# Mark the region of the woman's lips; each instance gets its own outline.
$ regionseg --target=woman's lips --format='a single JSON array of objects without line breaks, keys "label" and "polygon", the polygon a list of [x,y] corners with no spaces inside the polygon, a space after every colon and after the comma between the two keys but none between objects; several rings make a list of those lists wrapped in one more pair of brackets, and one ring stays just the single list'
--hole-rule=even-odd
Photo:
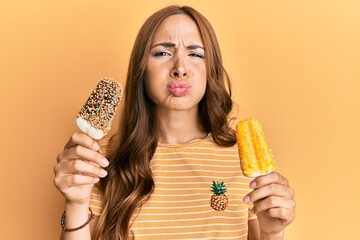
[{"label": "woman's lips", "polygon": [[172,83],[168,85],[168,88],[172,95],[179,97],[182,96],[186,95],[186,94],[190,88],[189,84],[188,84],[185,82],[175,82],[177,83]]}]

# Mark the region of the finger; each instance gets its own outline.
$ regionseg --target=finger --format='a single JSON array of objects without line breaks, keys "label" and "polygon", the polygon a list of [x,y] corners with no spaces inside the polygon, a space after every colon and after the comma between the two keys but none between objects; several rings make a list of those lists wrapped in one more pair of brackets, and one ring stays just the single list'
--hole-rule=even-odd
[{"label": "finger", "polygon": [[293,208],[290,209],[286,208],[272,208],[267,211],[267,214],[269,217],[281,219],[286,221],[287,224],[291,223],[294,220],[295,216],[295,212]]},{"label": "finger", "polygon": [[84,133],[76,132],[77,133],[73,133],[68,142],[65,146],[64,149],[69,148],[71,148],[77,145],[80,145],[86,147],[95,151],[99,151],[100,149],[100,148],[97,142],[90,137]]},{"label": "finger", "polygon": [[292,199],[294,196],[294,191],[289,187],[284,185],[278,184],[273,184],[266,185],[260,188],[257,188],[248,194],[244,197],[243,201],[247,203],[257,201],[264,198],[271,196],[286,197],[284,198]]},{"label": "finger", "polygon": [[83,185],[87,185],[92,184],[99,182],[100,179],[97,177],[88,176],[79,174],[71,174],[73,175],[68,174],[66,175],[57,175],[54,179],[54,184],[60,191],[65,193],[67,189],[73,186]]},{"label": "finger", "polygon": [[86,185],[95,183],[99,181],[99,178],[97,177],[88,176],[79,174],[73,174],[71,175],[67,175],[64,182],[69,186]]},{"label": "finger", "polygon": [[107,175],[107,171],[89,162],[82,160],[75,160],[71,161],[65,161],[58,164],[54,167],[55,174],[79,174],[91,176],[95,177],[99,177],[103,178]]},{"label": "finger", "polygon": [[284,208],[291,209],[295,207],[295,201],[291,199],[287,199],[282,197],[275,196],[271,196],[264,199],[260,200],[259,200],[255,202],[251,211],[252,213],[257,214],[263,211],[265,211],[274,208]]},{"label": "finger", "polygon": [[59,154],[58,158],[58,162],[62,161],[63,160],[69,160],[84,159],[97,164],[103,167],[107,167],[109,165],[109,161],[102,155],[100,153],[88,148],[84,147],[80,145],[76,145],[76,146],[66,149],[61,153]]},{"label": "finger", "polygon": [[86,185],[93,184],[99,181],[100,179],[97,177],[88,176],[79,174],[71,174],[67,175],[63,175],[59,180],[60,183],[58,185],[61,187],[59,188],[65,189],[73,186]]},{"label": "finger", "polygon": [[254,189],[262,187],[269,184],[276,183],[288,186],[289,184],[287,179],[278,173],[276,172],[271,172],[271,173],[264,175],[260,176],[256,178],[252,181],[250,182],[249,186]]}]

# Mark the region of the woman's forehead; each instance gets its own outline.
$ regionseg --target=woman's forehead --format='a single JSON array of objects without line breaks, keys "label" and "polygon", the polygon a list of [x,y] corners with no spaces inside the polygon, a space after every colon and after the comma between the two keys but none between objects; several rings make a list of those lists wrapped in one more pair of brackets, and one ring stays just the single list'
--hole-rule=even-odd
[{"label": "woman's forehead", "polygon": [[153,45],[164,42],[171,42],[177,44],[183,44],[187,45],[194,44],[202,45],[202,39],[197,25],[193,19],[189,16],[185,14],[177,14],[168,17],[162,21],[162,22],[159,26],[154,35],[153,41]]}]

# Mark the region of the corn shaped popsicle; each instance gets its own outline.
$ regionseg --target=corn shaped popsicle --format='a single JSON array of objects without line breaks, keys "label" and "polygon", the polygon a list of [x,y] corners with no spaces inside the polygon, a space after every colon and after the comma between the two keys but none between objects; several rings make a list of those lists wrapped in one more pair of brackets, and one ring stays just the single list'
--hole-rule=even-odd
[{"label": "corn shaped popsicle", "polygon": [[256,119],[246,119],[238,123],[236,129],[236,135],[239,153],[240,159],[240,163],[242,171],[245,176],[254,178],[255,177],[266,174],[270,172],[275,168],[275,164],[272,155],[265,138],[260,121]]},{"label": "corn shaped popsicle", "polygon": [[77,116],[76,121],[77,125],[83,132],[87,134],[91,137],[97,140],[103,138],[107,134],[111,127],[111,123],[115,115],[116,110],[121,98],[123,89],[121,85],[109,78],[105,78],[100,81],[95,88],[91,93],[89,97],[82,107]]}]

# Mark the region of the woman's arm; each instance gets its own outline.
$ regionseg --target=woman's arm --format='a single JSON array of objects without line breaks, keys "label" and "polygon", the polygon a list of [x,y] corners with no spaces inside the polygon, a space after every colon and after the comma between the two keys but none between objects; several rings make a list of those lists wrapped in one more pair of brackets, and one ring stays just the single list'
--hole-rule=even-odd
[{"label": "woman's arm", "polygon": [[248,223],[248,240],[272,240],[283,239],[283,232],[278,233],[271,236],[267,235],[261,235],[258,221],[257,219],[253,220],[250,220]]},{"label": "woman's arm", "polygon": [[260,231],[257,219],[252,220],[248,221],[248,240],[260,240]]},{"label": "woman's arm", "polygon": [[[98,222],[99,217],[98,216],[94,216],[94,217],[90,223],[89,224],[90,235],[93,236],[96,226]],[[61,237],[60,239],[62,240],[67,239],[69,238],[64,238],[64,232],[62,232]],[[72,236],[70,237],[75,239],[79,236],[74,237],[76,236]],[[85,239],[87,238],[82,238],[81,236],[81,239]],[[80,238],[77,238],[77,240],[78,239]],[[89,239],[91,239],[90,237]]]},{"label": "woman's arm", "polygon": [[54,182],[55,186],[65,196],[65,216],[63,224],[65,229],[72,229],[76,231],[63,231],[61,235],[61,240],[71,240],[76,239],[87,240],[91,240],[91,232],[94,228],[90,229],[96,222],[92,218],[90,222],[91,225],[88,224],[90,219],[89,207],[91,192],[96,182],[98,182],[101,177],[105,177],[107,173],[104,169],[109,163],[106,158],[99,153],[99,147],[97,143],[88,136],[82,133],[74,133],[61,153],[57,156],[57,163],[54,168],[55,175]]},{"label": "woman's arm", "polygon": [[[65,209],[65,228],[69,229],[74,228],[80,226],[86,222],[89,218],[90,217],[89,213],[89,209],[88,205],[80,205],[66,204]],[[91,225],[93,225],[95,219],[92,219],[89,224],[88,224],[84,227],[78,230],[74,231],[66,232],[67,231],[62,231],[61,238],[61,240],[74,240],[78,239],[87,240],[91,240]]]},{"label": "woman's arm", "polygon": [[[84,230],[85,233],[78,233],[78,235],[75,236],[75,234],[71,236],[66,236],[66,239],[64,236],[64,232],[62,232],[60,240],[70,239],[90,239],[92,238],[88,236],[85,238],[85,234],[89,234],[87,230]],[[90,222],[88,226],[90,233],[91,236],[93,236],[94,232],[98,222],[99,218],[98,216],[94,216],[94,217],[91,222]],[[81,235],[79,234],[84,234],[84,235],[79,236]]]}]

